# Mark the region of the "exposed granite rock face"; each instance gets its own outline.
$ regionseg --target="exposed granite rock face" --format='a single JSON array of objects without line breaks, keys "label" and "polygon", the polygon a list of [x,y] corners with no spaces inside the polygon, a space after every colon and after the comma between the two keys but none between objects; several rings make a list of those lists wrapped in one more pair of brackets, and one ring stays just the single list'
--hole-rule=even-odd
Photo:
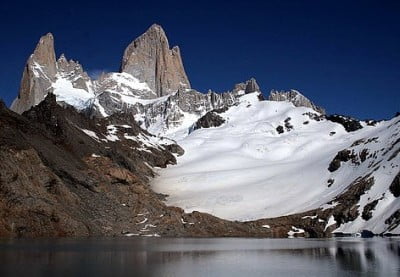
[{"label": "exposed granite rock face", "polygon": [[159,115],[162,115],[162,123],[166,129],[179,126],[182,124],[185,118],[185,113],[187,113],[200,117],[209,111],[217,109],[230,107],[237,104],[239,95],[230,92],[218,94],[218,93],[211,92],[204,94],[193,90],[183,92],[179,91],[175,94],[171,95],[166,101],[152,104],[144,107],[144,114],[139,121],[145,124],[141,125],[147,128],[152,126],[160,119]]},{"label": "exposed granite rock face", "polygon": [[54,41],[52,33],[48,33],[47,35],[41,37],[32,55],[28,59],[24,69],[18,96],[12,103],[11,108],[14,111],[20,113],[41,102],[45,96],[51,89],[52,82],[54,82],[57,69],[54,47]]},{"label": "exposed granite rock face", "polygon": [[93,91],[93,85],[92,81],[79,63],[72,60],[67,61],[63,53],[58,60],[56,60],[54,46],[54,36],[49,32],[48,34],[40,38],[39,42],[36,47],[33,54],[29,58],[25,66],[21,82],[20,89],[18,96],[13,102],[10,109],[20,114],[21,113],[40,103],[49,92],[53,92],[55,83],[59,78],[64,79],[72,83],[73,88],[82,89],[88,92]]},{"label": "exposed granite rock face", "polygon": [[154,24],[143,34],[132,42],[125,50],[121,66],[121,71],[128,73],[137,78],[141,81],[147,83],[152,90],[156,92],[157,96],[162,96],[170,94],[177,91],[180,87],[190,89],[190,83],[185,72],[182,61],[179,46],[174,46],[171,50],[169,45],[168,40],[164,31],[161,26]]},{"label": "exposed granite rock face", "polygon": [[260,88],[257,83],[255,79],[253,78],[252,78],[246,82],[245,92],[246,94],[249,93],[260,91]]},{"label": "exposed granite rock face", "polygon": [[81,65],[77,62],[73,60],[67,60],[63,53],[57,61],[57,73],[61,76],[70,81],[71,81],[73,87],[75,88],[82,89],[88,91],[92,90],[93,85],[92,81],[88,75],[83,69]]},{"label": "exposed granite rock face", "polygon": [[285,91],[280,91],[272,90],[268,98],[269,101],[284,101],[291,102],[294,106],[299,107],[306,107],[311,108],[318,112],[322,114],[325,114],[325,110],[322,108],[317,106],[299,92],[295,90],[291,89],[293,90]]},{"label": "exposed granite rock face", "polygon": [[[223,109],[227,109],[238,104],[239,103],[239,99],[245,92],[247,85],[253,83],[251,80],[235,85],[232,91],[221,93],[217,93],[210,90],[208,93],[201,93],[195,90],[186,90],[181,89],[176,93],[169,96],[167,100],[153,103],[146,105],[139,105],[127,107],[135,114],[140,115],[136,117],[143,128],[151,130],[151,125],[159,125],[160,115],[162,119],[161,123],[165,129],[180,126],[183,122],[185,118],[185,113],[191,114],[197,117],[203,116],[208,112]],[[258,94],[262,96],[261,92]],[[260,101],[263,100],[261,96]],[[132,111],[134,107],[136,110]]]},{"label": "exposed granite rock face", "polygon": [[234,93],[235,94],[239,94],[243,93],[245,94],[254,92],[261,91],[259,86],[254,78],[251,78],[251,79],[244,82],[239,83],[234,85],[234,87],[230,92]]},{"label": "exposed granite rock face", "polygon": [[170,95],[162,101],[157,101],[147,104],[137,103],[130,105],[120,100],[121,95],[106,91],[97,96],[97,105],[92,105],[88,111],[91,116],[101,117],[98,106],[102,107],[106,113],[111,114],[118,112],[129,113],[134,114],[136,119],[143,128],[150,130],[152,125],[162,125],[166,129],[181,125],[185,117],[185,113],[187,113],[200,117],[212,110],[223,108],[227,108],[237,104],[240,96],[244,93],[244,90],[240,90],[222,93],[216,93],[210,91],[206,94],[194,90],[180,89],[175,93]]}]

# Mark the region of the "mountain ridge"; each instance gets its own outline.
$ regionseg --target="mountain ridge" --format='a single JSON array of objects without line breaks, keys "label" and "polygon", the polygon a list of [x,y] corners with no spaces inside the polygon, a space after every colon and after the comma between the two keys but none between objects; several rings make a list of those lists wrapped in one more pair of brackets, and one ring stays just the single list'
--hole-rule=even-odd
[{"label": "mountain ridge", "polygon": [[[146,208],[154,205],[162,210],[167,208],[157,197],[178,208],[173,208],[176,228],[171,231],[160,225],[163,235],[247,235],[276,237],[293,236],[329,236],[335,233],[356,233],[365,228],[379,234],[396,234],[400,232],[398,191],[399,145],[400,121],[396,118],[386,121],[361,121],[338,115],[326,115],[324,109],[316,105],[297,90],[281,91],[272,90],[269,97],[265,99],[255,79],[236,84],[231,91],[220,93],[209,91],[203,94],[192,88],[184,70],[179,48],[170,48],[164,30],[158,25],[152,25],[146,32],[127,47],[121,63],[121,71],[104,74],[97,80],[92,80],[78,63],[62,55],[56,60],[54,52],[54,37],[50,34],[42,37],[24,69],[20,92],[10,108],[33,122],[39,121],[53,138],[52,143],[56,145],[59,138],[63,142],[63,133],[75,133],[75,126],[81,126],[76,138],[68,137],[69,142],[80,150],[79,142],[97,145],[92,157],[84,149],[85,159],[94,165],[98,156],[105,156],[120,167],[111,179],[100,172],[94,173],[97,179],[134,185],[137,171],[129,155],[138,155],[139,163],[148,164],[142,168],[153,182],[144,190],[152,197]],[[73,118],[82,116],[82,123],[60,125],[51,117],[41,117],[38,109],[48,115],[61,109],[72,110]],[[203,230],[186,228],[189,216],[212,223]],[[95,181],[72,176],[75,182],[96,193]],[[116,156],[107,152],[111,146],[125,152]],[[167,167],[166,158],[177,163],[162,170],[155,167]],[[48,164],[57,166],[59,159],[56,154]],[[69,180],[64,168],[57,176]],[[144,235],[148,230],[141,232],[131,226],[137,235]],[[225,219],[211,218],[206,214],[216,215]],[[82,163],[81,156],[73,163]],[[154,168],[159,177],[150,173]],[[96,121],[100,126],[92,126]]]}]

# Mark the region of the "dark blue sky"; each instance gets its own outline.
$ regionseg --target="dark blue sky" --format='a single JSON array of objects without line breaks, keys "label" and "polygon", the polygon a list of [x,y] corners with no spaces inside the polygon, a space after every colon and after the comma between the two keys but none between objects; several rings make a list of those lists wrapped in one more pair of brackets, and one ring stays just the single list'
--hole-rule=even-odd
[{"label": "dark blue sky", "polygon": [[142,33],[154,22],[163,26],[169,38],[170,44],[180,46],[186,70],[193,87],[203,92],[210,88],[216,91],[227,91],[236,83],[255,76],[265,95],[272,89],[297,89],[316,103],[326,108],[329,113],[347,114],[360,118],[391,118],[400,107],[400,1],[220,1],[113,1],[103,2],[75,1],[64,2],[60,1],[25,3],[18,1],[3,3],[0,7],[0,28],[2,39],[0,46],[0,58],[2,66],[0,84],[0,97],[10,104],[17,94],[24,64],[42,34],[49,32],[54,33],[57,56],[64,52],[67,57],[80,61],[86,71],[95,72],[99,70],[118,71],[124,48],[136,37]]}]

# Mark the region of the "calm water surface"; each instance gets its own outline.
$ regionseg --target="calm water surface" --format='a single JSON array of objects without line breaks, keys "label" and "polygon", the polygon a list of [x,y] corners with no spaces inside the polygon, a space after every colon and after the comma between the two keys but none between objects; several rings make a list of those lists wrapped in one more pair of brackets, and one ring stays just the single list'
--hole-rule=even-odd
[{"label": "calm water surface", "polygon": [[371,239],[351,238],[329,239],[247,239],[231,238],[199,239],[135,238],[119,238],[97,239],[7,240],[0,241],[0,276],[190,276],[325,276],[400,276],[400,238],[391,239],[375,238]]}]

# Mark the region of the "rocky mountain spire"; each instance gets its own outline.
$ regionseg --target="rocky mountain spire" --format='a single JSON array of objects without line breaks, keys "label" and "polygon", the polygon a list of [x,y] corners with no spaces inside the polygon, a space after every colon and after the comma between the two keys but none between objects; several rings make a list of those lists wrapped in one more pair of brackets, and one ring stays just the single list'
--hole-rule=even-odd
[{"label": "rocky mountain spire", "polygon": [[246,82],[245,92],[246,94],[248,93],[257,92],[255,91],[260,91],[260,88],[257,83],[255,79],[253,78],[252,78]]},{"label": "rocky mountain spire", "polygon": [[125,72],[130,74],[137,78],[141,81],[147,83],[150,88],[155,91],[157,96],[162,96],[167,95],[176,91],[181,87],[190,88],[190,83],[185,72],[182,61],[179,46],[174,46],[171,50],[169,45],[168,40],[164,31],[160,25],[153,24],[146,32],[132,42],[125,50],[121,66],[121,72]]},{"label": "rocky mountain spire", "polygon": [[[54,39],[52,33],[46,35],[41,37],[33,53],[29,58],[25,66],[18,96],[13,102],[10,108],[17,113],[21,113],[40,103],[50,91],[57,95],[57,101],[68,103],[73,105],[79,102],[85,102],[93,93],[93,82],[78,62],[71,60],[67,60],[63,53],[57,61],[54,48]],[[68,97],[72,101],[66,101]]]},{"label": "rocky mountain spire", "polygon": [[256,92],[261,92],[260,88],[255,79],[256,78],[252,78],[248,80],[247,81],[236,84],[235,84],[233,89],[231,92],[235,94],[239,93],[240,91],[244,91],[245,94]]},{"label": "rocky mountain spire", "polygon": [[54,38],[52,34],[51,33],[47,33],[46,35],[41,37],[38,44],[37,45],[32,56],[31,57],[32,60],[45,67],[44,69],[48,75],[55,75],[57,70],[56,67],[56,59],[54,47]]},{"label": "rocky mountain spire", "polygon": [[49,33],[41,37],[33,53],[29,58],[24,69],[18,97],[12,102],[11,109],[14,111],[20,113],[41,102],[51,87],[51,83],[54,81],[57,70],[57,68],[54,47],[54,39],[52,34]]},{"label": "rocky mountain spire", "polygon": [[73,87],[75,88],[82,89],[86,91],[90,91],[91,87],[92,81],[88,75],[83,69],[82,65],[78,62],[71,59],[68,61],[64,54],[62,54],[57,61],[57,70],[60,75],[67,79],[71,81]]}]

